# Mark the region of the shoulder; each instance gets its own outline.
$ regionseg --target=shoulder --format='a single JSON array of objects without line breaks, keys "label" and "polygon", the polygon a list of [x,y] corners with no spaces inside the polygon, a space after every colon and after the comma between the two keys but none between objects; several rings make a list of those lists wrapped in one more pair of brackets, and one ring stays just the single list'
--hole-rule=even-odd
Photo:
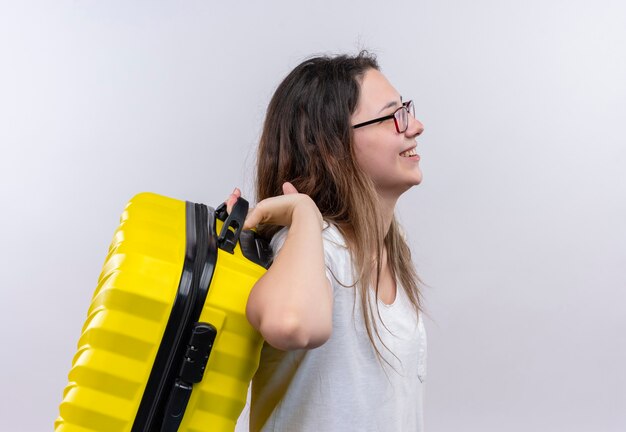
[{"label": "shoulder", "polygon": [[[324,220],[324,225],[322,231],[322,237],[325,250],[333,249],[342,250],[348,250],[346,241],[337,226]],[[270,242],[270,245],[275,253],[281,248],[284,243],[289,231],[289,227],[284,227],[276,233],[272,238]]]},{"label": "shoulder", "polygon": [[322,231],[322,235],[325,245],[327,245],[342,249],[348,249],[346,241],[344,237],[336,225],[330,223],[324,220],[324,226]]},{"label": "shoulder", "polygon": [[[353,279],[351,271],[352,267],[352,258],[346,240],[337,226],[324,220],[323,228],[321,233],[323,242],[324,256],[325,264],[327,271],[327,275],[331,282],[340,280],[344,284],[351,284]],[[287,237],[289,231],[288,227],[284,227],[275,234],[271,240],[270,245],[275,256],[278,255]]]}]

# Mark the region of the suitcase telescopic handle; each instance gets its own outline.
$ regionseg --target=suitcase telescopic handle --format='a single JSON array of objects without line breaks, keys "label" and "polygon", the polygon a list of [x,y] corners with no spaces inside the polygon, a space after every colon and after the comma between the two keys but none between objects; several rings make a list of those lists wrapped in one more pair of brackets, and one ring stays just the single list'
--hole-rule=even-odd
[{"label": "suitcase telescopic handle", "polygon": [[[218,238],[218,246],[222,249],[232,254],[240,236],[246,217],[248,213],[249,205],[248,201],[240,197],[235,204],[231,212],[225,220]],[[221,220],[226,215],[226,205],[222,203],[216,210],[216,214]]]}]

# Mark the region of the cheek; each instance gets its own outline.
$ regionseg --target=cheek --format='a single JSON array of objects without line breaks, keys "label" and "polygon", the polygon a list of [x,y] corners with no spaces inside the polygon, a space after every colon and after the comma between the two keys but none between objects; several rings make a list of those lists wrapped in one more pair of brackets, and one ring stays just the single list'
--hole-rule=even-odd
[{"label": "cheek", "polygon": [[389,170],[389,165],[394,162],[390,158],[391,153],[382,151],[381,146],[374,139],[369,141],[362,141],[355,146],[355,153],[357,165],[369,176],[375,181],[378,181],[382,175]]},{"label": "cheek", "polygon": [[369,173],[372,165],[374,164],[376,157],[376,153],[374,144],[371,140],[363,139],[355,140],[355,155],[357,164],[364,172]]}]

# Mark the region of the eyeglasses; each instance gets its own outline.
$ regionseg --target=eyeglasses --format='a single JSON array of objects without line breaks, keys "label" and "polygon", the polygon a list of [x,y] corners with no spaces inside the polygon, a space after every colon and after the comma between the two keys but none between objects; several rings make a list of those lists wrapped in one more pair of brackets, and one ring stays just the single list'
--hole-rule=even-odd
[{"label": "eyeglasses", "polygon": [[403,103],[393,114],[374,119],[354,125],[353,126],[355,129],[375,123],[384,121],[390,119],[394,119],[395,126],[398,133],[404,133],[408,129],[409,121],[409,114],[415,118],[415,110],[414,105],[412,100]]}]

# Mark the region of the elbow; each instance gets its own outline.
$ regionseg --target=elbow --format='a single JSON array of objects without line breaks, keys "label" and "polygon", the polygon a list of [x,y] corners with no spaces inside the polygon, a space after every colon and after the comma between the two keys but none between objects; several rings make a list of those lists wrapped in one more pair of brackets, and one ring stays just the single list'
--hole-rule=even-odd
[{"label": "elbow", "polygon": [[265,341],[277,349],[284,350],[313,349],[323,345],[330,338],[332,331],[332,319],[321,320],[313,324],[308,324],[302,321],[298,315],[287,315],[264,320],[260,323],[259,330]]}]

